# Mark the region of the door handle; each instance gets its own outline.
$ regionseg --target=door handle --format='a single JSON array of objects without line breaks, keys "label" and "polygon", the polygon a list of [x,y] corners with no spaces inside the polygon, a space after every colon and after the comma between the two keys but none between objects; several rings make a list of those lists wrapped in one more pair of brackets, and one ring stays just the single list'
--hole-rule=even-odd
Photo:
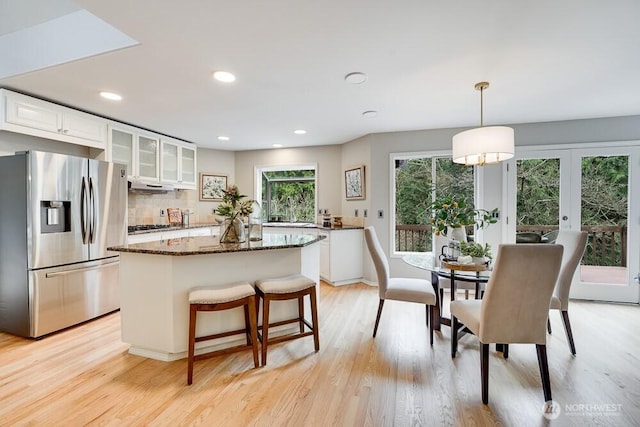
[{"label": "door handle", "polygon": [[82,178],[81,195],[81,207],[80,213],[81,227],[81,231],[83,244],[88,244],[87,221],[88,210],[87,203],[87,186],[85,177]]},{"label": "door handle", "polygon": [[89,198],[91,213],[89,224],[89,235],[88,237],[89,243],[95,243],[96,213],[96,208],[95,193],[93,180],[90,176],[89,181]]},{"label": "door handle", "polygon": [[51,278],[73,274],[82,272],[110,267],[116,264],[119,264],[120,260],[106,263],[88,267],[83,267],[75,269],[56,272],[46,273],[45,276],[47,278]]}]

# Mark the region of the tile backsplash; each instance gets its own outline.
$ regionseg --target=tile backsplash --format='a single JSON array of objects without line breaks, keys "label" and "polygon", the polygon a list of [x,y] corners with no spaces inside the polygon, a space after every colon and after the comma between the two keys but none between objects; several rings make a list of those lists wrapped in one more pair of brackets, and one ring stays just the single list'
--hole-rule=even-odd
[{"label": "tile backsplash", "polygon": [[[167,208],[177,208],[183,210],[188,210],[195,213],[198,200],[197,192],[185,190],[186,191],[171,191],[163,194],[159,194],[134,192],[129,192],[128,197],[128,225],[155,224],[168,224]],[[195,215],[190,220],[195,223],[199,222],[199,218]],[[164,210],[164,216],[161,216],[161,210]]]}]

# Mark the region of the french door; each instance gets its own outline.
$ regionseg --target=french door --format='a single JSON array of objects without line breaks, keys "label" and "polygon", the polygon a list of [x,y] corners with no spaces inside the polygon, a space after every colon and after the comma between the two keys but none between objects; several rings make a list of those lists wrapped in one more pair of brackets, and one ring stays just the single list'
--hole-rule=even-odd
[{"label": "french door", "polygon": [[568,229],[588,231],[587,249],[574,277],[571,292],[571,298],[637,303],[640,299],[639,286],[634,278],[639,271],[640,257],[640,148],[624,146],[619,147],[534,151],[525,151],[517,154],[513,167],[515,173],[509,173],[510,197],[510,211],[514,212],[509,231],[523,237],[528,233],[542,234],[542,240],[553,242],[558,230]]}]

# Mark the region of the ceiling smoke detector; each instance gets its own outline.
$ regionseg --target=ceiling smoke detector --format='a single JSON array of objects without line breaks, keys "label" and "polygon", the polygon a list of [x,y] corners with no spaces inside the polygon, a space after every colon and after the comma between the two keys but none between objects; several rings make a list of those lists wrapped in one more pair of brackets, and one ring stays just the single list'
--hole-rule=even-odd
[{"label": "ceiling smoke detector", "polygon": [[354,72],[347,74],[345,77],[345,81],[352,84],[360,84],[364,83],[367,79],[367,75],[365,73],[359,72]]}]

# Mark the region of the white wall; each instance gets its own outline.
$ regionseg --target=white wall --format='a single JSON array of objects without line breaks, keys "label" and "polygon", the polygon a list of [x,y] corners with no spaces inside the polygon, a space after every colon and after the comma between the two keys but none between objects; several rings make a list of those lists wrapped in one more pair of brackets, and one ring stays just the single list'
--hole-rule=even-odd
[{"label": "white wall", "polygon": [[[366,223],[373,213],[370,208],[372,182],[371,163],[371,147],[369,142],[361,138],[342,145],[342,162],[340,182],[340,193],[341,207],[340,211],[344,218],[345,223],[351,224],[362,225]],[[344,171],[351,168],[360,166],[365,165],[365,175],[364,179],[365,189],[365,200],[347,200],[345,182]],[[364,219],[364,212],[365,208],[368,212],[368,217]],[[355,217],[355,210],[358,209],[358,217]]]},{"label": "white wall", "polygon": [[242,193],[255,197],[255,171],[256,167],[275,166],[289,166],[313,164],[317,164],[317,209],[328,209],[331,214],[337,215],[342,213],[341,199],[342,171],[342,149],[340,145],[329,145],[300,148],[292,148],[246,151],[235,152],[235,182],[230,182],[236,184]]},{"label": "white wall", "polygon": [[214,150],[212,149],[198,148],[197,156],[198,188],[197,193],[194,199],[194,205],[193,209],[201,222],[209,222],[213,220],[212,210],[218,207],[219,202],[199,201],[200,177],[200,173],[212,173],[218,175],[227,175],[227,180],[228,184],[233,184],[236,178],[235,165],[235,153],[231,151]]}]

